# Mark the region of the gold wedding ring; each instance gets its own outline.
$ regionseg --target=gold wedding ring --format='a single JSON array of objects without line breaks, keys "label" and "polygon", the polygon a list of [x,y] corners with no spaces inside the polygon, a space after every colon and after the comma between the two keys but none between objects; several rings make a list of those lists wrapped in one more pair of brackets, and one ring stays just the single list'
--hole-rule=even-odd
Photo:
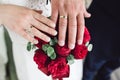
[{"label": "gold wedding ring", "polygon": [[60,16],[60,18],[68,19],[67,18],[67,16]]}]

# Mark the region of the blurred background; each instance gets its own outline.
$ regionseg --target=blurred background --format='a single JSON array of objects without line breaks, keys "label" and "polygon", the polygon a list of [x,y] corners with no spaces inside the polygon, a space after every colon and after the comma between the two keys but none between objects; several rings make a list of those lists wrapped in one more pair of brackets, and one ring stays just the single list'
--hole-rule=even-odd
[{"label": "blurred background", "polygon": [[[16,72],[15,68],[16,70],[14,63],[12,52],[12,43],[8,33],[7,32],[3,27],[0,27],[0,80],[18,80]],[[120,80],[120,73],[119,75],[120,71],[120,68],[119,68],[115,70],[111,73],[111,80]],[[87,8],[88,8],[90,4],[92,1],[93,0],[86,0],[86,4],[85,2]]]}]

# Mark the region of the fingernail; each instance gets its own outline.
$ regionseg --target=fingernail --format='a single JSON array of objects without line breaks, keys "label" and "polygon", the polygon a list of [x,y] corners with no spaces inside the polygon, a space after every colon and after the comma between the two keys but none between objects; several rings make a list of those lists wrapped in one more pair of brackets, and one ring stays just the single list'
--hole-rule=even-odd
[{"label": "fingernail", "polygon": [[70,49],[74,49],[75,45],[73,44],[69,44],[69,47]]},{"label": "fingernail", "polygon": [[34,40],[33,42],[34,44],[38,44],[38,40]]},{"label": "fingernail", "polygon": [[53,27],[55,28],[56,24],[53,23]]},{"label": "fingernail", "polygon": [[47,38],[46,40],[48,43],[51,39],[52,38]]},{"label": "fingernail", "polygon": [[88,18],[89,17],[92,15],[89,13],[86,14]]},{"label": "fingernail", "polygon": [[78,40],[78,44],[81,45],[83,41],[82,40]]},{"label": "fingernail", "polygon": [[55,31],[54,35],[57,35],[57,31]]},{"label": "fingernail", "polygon": [[88,17],[91,17],[91,14],[88,14]]},{"label": "fingernail", "polygon": [[57,24],[53,23],[51,25],[54,29],[56,25]]},{"label": "fingernail", "polygon": [[65,42],[64,44],[64,41],[58,41],[58,43],[60,46],[64,46]]}]

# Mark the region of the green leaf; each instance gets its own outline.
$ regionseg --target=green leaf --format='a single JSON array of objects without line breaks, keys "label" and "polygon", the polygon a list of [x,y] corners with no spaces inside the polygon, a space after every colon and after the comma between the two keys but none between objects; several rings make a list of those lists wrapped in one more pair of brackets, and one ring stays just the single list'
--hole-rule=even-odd
[{"label": "green leaf", "polygon": [[55,44],[56,43],[58,42],[57,37],[54,37]]},{"label": "green leaf", "polygon": [[68,60],[68,64],[71,65],[74,63],[74,60]]},{"label": "green leaf", "polygon": [[54,54],[49,57],[53,60],[56,59],[56,53],[52,53]]},{"label": "green leaf", "polygon": [[53,52],[55,52],[53,47],[49,46],[47,49],[47,54],[49,57],[55,53]]},{"label": "green leaf", "polygon": [[70,64],[70,65],[74,63],[74,56],[70,54],[67,58],[68,64]]},{"label": "green leaf", "polygon": [[52,39],[51,40],[49,43],[52,47],[53,46],[57,43],[57,38],[55,37]]},{"label": "green leaf", "polygon": [[35,44],[32,44],[32,49],[36,49],[36,48]]},{"label": "green leaf", "polygon": [[51,39],[49,43],[51,46],[55,45],[55,43],[53,39]]},{"label": "green leaf", "polygon": [[89,41],[87,42],[86,42],[85,46],[88,46],[89,45]]},{"label": "green leaf", "polygon": [[30,51],[31,51],[32,47],[31,46],[31,42],[28,42],[27,45],[27,50]]},{"label": "green leaf", "polygon": [[44,44],[46,45],[42,45],[42,50],[45,52],[47,52],[47,50],[50,45],[48,44]]},{"label": "green leaf", "polygon": [[87,51],[92,51],[93,45],[91,44],[89,44],[87,48],[89,50]]},{"label": "green leaf", "polygon": [[71,53],[68,57],[67,55],[67,60],[75,59],[74,58],[74,57]]}]

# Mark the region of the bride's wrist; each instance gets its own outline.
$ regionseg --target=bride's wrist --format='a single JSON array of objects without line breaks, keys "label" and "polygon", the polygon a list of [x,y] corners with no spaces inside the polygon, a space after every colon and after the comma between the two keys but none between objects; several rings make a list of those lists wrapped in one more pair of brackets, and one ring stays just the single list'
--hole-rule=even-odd
[{"label": "bride's wrist", "polygon": [[5,4],[0,4],[0,25],[4,24],[3,23],[3,16],[5,13],[4,14]]},{"label": "bride's wrist", "polygon": [[2,23],[2,17],[1,19],[2,13],[2,4],[0,4],[0,26]]}]

